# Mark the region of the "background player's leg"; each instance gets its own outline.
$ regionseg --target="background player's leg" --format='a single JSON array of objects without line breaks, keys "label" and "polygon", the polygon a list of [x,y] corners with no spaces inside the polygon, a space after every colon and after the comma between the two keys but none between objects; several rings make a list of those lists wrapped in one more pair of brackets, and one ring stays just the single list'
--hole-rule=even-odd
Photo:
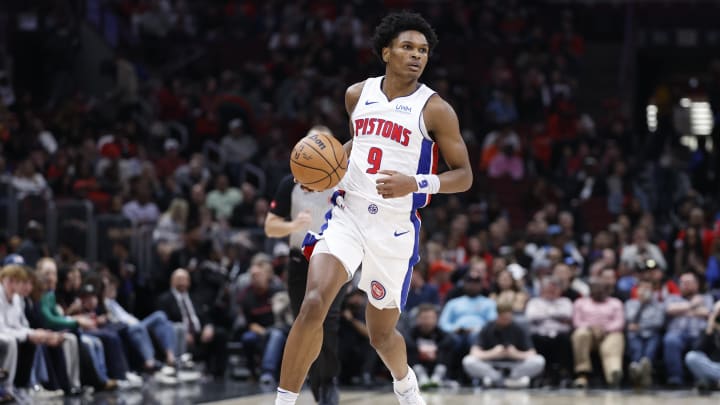
[{"label": "background player's leg", "polygon": [[397,331],[396,326],[401,312],[396,308],[379,310],[372,305],[367,305],[366,314],[366,319],[370,343],[377,352],[379,356],[391,372],[394,379],[399,380],[405,377],[408,371],[407,354],[405,342],[403,336]]},{"label": "background player's leg", "polygon": [[341,288],[346,282],[348,277],[344,267],[338,259],[329,254],[316,254],[311,259],[308,274],[306,293],[301,308],[288,337],[283,357],[279,388],[292,392],[299,392],[312,362],[316,359],[322,346],[323,334],[323,322],[330,306]]},{"label": "background player's leg", "polygon": [[287,277],[288,293],[290,300],[293,316],[297,317],[305,294],[307,282],[308,267],[308,263],[301,251],[293,249],[290,252],[287,270]]},{"label": "background player's leg", "polygon": [[321,395],[334,395],[338,392],[321,392],[323,391],[337,391],[336,383],[335,379],[338,375],[340,366],[338,348],[338,336],[341,305],[344,297],[344,288],[339,292],[329,309],[323,324],[323,338],[322,347],[319,355],[311,367],[309,377],[311,388],[317,400],[319,400]]}]

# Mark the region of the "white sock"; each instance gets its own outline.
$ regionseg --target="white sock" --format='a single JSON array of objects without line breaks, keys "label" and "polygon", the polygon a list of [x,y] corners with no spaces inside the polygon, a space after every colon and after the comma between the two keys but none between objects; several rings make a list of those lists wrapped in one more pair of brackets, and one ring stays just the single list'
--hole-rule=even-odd
[{"label": "white sock", "polygon": [[408,365],[408,371],[406,376],[397,381],[393,375],[393,383],[395,392],[402,394],[407,392],[417,386],[417,379],[415,374],[413,370]]},{"label": "white sock", "polygon": [[291,392],[287,390],[278,387],[277,392],[276,400],[275,401],[275,405],[295,405],[297,399],[299,395],[298,393]]}]

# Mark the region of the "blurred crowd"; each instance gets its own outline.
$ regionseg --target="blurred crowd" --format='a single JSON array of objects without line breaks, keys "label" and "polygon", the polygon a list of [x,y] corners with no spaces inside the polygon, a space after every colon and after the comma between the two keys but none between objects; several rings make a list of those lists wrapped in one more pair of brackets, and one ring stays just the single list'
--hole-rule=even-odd
[{"label": "blurred crowd", "polygon": [[[107,229],[106,259],[88,262],[70,238],[58,237],[57,248],[50,252],[41,220],[22,223],[17,235],[1,235],[0,256],[13,266],[0,272],[6,299],[46,308],[33,325],[44,338],[16,338],[29,346],[56,348],[75,336],[75,349],[89,353],[79,381],[53,385],[48,376],[31,381],[71,393],[84,384],[105,389],[134,383],[136,370],[172,383],[193,369],[193,358],[205,364],[207,376],[225,376],[230,342],[242,342],[241,365],[253,377],[270,384],[277,376],[282,345],[290,323],[284,286],[288,244],[264,237],[263,226],[275,188],[288,171],[289,149],[314,124],[328,125],[342,141],[348,137],[343,95],[347,85],[383,72],[368,43],[374,25],[389,9],[409,7],[422,13],[436,29],[441,40],[422,79],[455,107],[476,172],[474,189],[463,195],[438,195],[423,213],[422,258],[414,272],[401,327],[407,336],[409,357],[424,387],[460,383],[524,387],[535,384],[576,386],[662,383],[680,387],[693,382],[718,385],[720,305],[720,213],[704,152],[689,153],[669,138],[654,138],[632,128],[619,106],[608,100],[603,111],[592,115],[578,109],[586,43],[571,11],[546,12],[520,1],[452,2],[377,1],[332,2],[116,0],[103,3],[128,29],[114,59],[103,66],[115,84],[105,95],[75,92],[50,104],[21,87],[4,87],[0,116],[0,181],[4,196],[14,201],[87,199],[96,213],[114,216],[150,233],[151,260],[141,263],[127,227]],[[345,300],[341,330],[343,384],[373,384],[385,376],[363,329],[365,295],[352,290]],[[21,387],[31,384],[19,367],[43,361],[61,375],[57,353],[18,366],[14,382]],[[137,360],[117,361],[123,345],[136,348]],[[0,337],[12,336],[13,323],[1,326]],[[174,60],[181,66],[168,75],[166,68]],[[48,323],[53,313],[66,323]],[[104,350],[108,368],[99,365]]]}]

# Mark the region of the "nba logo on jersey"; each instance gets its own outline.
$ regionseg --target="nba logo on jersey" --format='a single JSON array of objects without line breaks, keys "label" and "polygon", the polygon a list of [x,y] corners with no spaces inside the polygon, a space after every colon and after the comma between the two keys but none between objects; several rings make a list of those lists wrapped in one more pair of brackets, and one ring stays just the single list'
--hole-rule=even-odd
[{"label": "nba logo on jersey", "polygon": [[381,300],[385,297],[386,293],[386,291],[383,285],[377,281],[373,280],[371,283],[371,294],[373,298],[377,300]]},{"label": "nba logo on jersey", "polygon": [[371,214],[377,214],[378,210],[378,206],[375,204],[370,204],[368,207],[368,212]]}]

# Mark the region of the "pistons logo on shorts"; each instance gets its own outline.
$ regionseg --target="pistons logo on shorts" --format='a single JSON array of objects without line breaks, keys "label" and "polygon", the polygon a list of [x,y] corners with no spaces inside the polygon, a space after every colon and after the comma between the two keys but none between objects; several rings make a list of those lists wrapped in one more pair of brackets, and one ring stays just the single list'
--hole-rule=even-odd
[{"label": "pistons logo on shorts", "polygon": [[372,297],[377,300],[381,300],[385,297],[386,293],[385,287],[380,283],[377,281],[372,281],[370,287]]}]

